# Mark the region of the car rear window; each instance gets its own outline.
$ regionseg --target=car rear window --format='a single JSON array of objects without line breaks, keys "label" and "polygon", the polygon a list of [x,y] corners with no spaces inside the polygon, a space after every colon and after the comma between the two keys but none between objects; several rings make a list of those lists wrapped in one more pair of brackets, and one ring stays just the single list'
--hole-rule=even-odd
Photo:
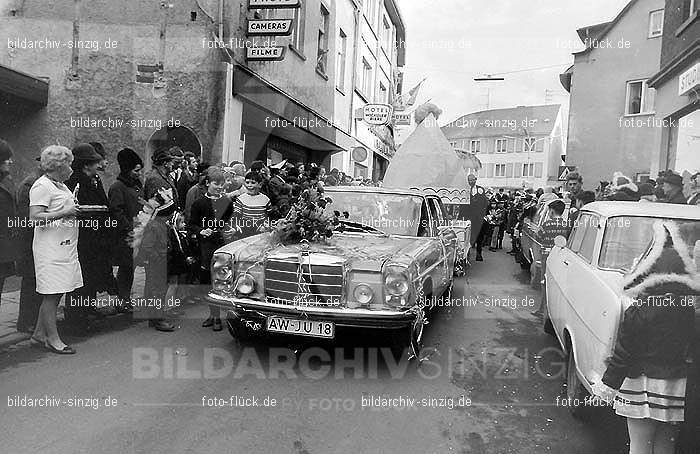
[{"label": "car rear window", "polygon": [[[599,264],[601,268],[617,270],[624,272],[631,270],[634,261],[646,251],[651,242],[654,222],[659,222],[659,218],[641,217],[616,217],[608,219],[601,249]],[[690,257],[696,253],[696,243],[700,241],[700,221],[694,220],[673,220],[678,226],[682,237],[688,248]],[[696,257],[696,262],[700,257]]]}]

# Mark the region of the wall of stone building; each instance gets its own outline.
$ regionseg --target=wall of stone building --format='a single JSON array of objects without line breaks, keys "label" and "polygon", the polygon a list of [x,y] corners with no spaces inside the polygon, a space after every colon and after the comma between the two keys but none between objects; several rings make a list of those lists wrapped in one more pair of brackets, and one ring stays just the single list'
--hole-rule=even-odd
[{"label": "wall of stone building", "polygon": [[[211,26],[209,21],[169,23],[166,33],[166,49],[164,61],[165,89],[154,89],[154,85],[135,82],[137,64],[156,64],[159,59],[159,24],[138,22],[138,4],[149,4],[157,2],[104,2],[108,12],[98,14],[88,10],[86,14],[100,22],[80,21],[80,42],[97,42],[100,49],[80,49],[77,80],[73,81],[67,77],[71,64],[71,50],[66,46],[48,49],[8,48],[8,40],[19,39],[58,41],[62,44],[72,42],[72,22],[59,12],[66,2],[49,2],[28,2],[23,17],[0,17],[0,63],[14,69],[50,79],[48,106],[16,116],[7,106],[0,105],[0,136],[11,141],[18,154],[17,176],[25,174],[37,164],[32,160],[45,145],[57,142],[67,146],[86,141],[100,141],[105,145],[111,165],[105,178],[109,184],[119,172],[115,155],[122,147],[129,146],[145,157],[148,139],[161,126],[167,126],[168,119],[189,128],[199,137],[205,158],[214,151],[221,108],[219,100],[225,74],[222,70],[220,50],[202,47],[202,39],[210,34]],[[77,122],[86,119],[112,122],[100,127],[79,127]],[[124,8],[123,14],[117,14],[113,8],[118,4]],[[117,44],[112,48],[104,47],[107,40]],[[54,14],[62,19],[39,16]]]},{"label": "wall of stone building", "polygon": [[666,0],[666,4],[664,16],[664,24],[663,41],[661,55],[661,68],[667,64],[694,41],[700,37],[700,18],[696,20],[681,32],[677,36],[677,30],[689,18],[686,11],[688,0]]}]

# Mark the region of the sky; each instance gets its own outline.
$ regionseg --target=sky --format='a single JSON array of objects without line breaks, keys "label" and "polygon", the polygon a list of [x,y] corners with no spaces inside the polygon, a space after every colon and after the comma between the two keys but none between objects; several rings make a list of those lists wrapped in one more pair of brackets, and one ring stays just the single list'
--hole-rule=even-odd
[{"label": "sky", "polygon": [[[503,108],[524,105],[563,104],[568,112],[568,94],[559,83],[559,75],[573,63],[572,53],[584,48],[575,32],[578,28],[612,20],[629,0],[589,0],[585,1],[559,0],[397,0],[406,28],[406,65],[404,69],[404,94],[427,76],[418,97],[418,104],[430,100],[444,111],[438,123],[445,124],[465,114],[486,108],[488,98],[490,108]],[[496,82],[475,82],[472,78],[487,74],[494,74],[541,67],[551,68],[502,75],[506,81]]]}]

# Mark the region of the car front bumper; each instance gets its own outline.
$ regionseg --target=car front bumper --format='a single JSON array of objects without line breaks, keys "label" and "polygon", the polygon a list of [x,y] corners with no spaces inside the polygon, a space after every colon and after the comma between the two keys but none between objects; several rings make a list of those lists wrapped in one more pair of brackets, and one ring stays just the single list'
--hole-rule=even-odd
[{"label": "car front bumper", "polygon": [[288,306],[268,303],[253,299],[223,296],[213,293],[209,293],[206,298],[208,303],[219,307],[231,315],[243,320],[260,323],[263,328],[267,317],[275,316],[315,321],[333,322],[337,327],[350,328],[397,329],[411,326],[416,319],[416,312],[412,310],[395,311],[387,310],[348,309]]}]

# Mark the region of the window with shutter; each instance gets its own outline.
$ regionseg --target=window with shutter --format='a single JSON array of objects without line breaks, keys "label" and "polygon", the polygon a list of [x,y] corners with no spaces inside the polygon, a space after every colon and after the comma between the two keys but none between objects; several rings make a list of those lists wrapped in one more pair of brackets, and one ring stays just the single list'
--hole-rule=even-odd
[{"label": "window with shutter", "polygon": [[541,178],[543,175],[543,163],[535,163],[535,177],[537,178]]},{"label": "window with shutter", "polygon": [[493,178],[494,174],[494,170],[495,164],[491,163],[487,164],[487,178]]},{"label": "window with shutter", "polygon": [[507,151],[508,153],[512,153],[515,152],[515,139],[508,139],[507,146]]},{"label": "window with shutter", "polygon": [[535,142],[535,152],[543,152],[544,150],[544,143],[546,139],[544,140],[539,140]]},{"label": "window with shutter", "polygon": [[513,177],[514,169],[513,171],[514,164],[512,163],[507,163],[506,166],[506,178],[513,178]]}]

